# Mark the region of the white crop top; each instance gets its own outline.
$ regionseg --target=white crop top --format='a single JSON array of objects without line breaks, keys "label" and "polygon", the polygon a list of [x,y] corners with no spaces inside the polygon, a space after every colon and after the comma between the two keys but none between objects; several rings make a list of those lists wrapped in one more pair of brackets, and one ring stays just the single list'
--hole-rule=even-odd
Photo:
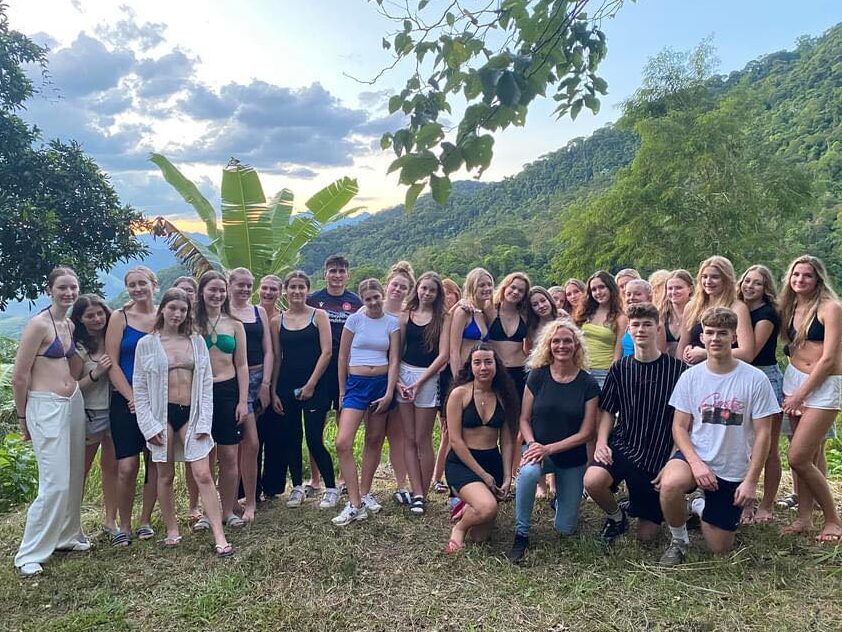
[{"label": "white crop top", "polygon": [[388,365],[388,354],[390,343],[390,335],[394,332],[399,330],[399,322],[396,317],[385,313],[379,318],[371,318],[361,311],[349,316],[343,327],[354,333],[350,353],[349,366],[383,366]]}]

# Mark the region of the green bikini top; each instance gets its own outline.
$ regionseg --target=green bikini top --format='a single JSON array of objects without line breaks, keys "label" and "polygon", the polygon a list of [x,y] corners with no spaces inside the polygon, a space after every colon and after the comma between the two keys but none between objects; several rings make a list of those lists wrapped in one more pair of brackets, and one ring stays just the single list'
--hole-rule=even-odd
[{"label": "green bikini top", "polygon": [[218,321],[211,326],[211,334],[203,336],[209,351],[215,345],[219,350],[221,352],[227,354],[233,354],[236,348],[236,340],[235,336],[224,334],[218,334],[215,329]]}]

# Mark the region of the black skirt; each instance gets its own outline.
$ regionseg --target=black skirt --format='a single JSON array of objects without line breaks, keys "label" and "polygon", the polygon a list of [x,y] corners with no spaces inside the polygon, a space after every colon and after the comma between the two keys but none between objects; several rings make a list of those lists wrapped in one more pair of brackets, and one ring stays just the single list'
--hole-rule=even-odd
[{"label": "black skirt", "polygon": [[[467,484],[475,482],[483,482],[481,478],[471,469],[463,463],[452,449],[447,456],[445,467],[445,474],[448,485],[457,491]],[[498,488],[503,483],[503,470],[502,455],[497,447],[486,450],[478,450],[470,449],[470,452],[479,465],[487,472],[492,475]]]}]

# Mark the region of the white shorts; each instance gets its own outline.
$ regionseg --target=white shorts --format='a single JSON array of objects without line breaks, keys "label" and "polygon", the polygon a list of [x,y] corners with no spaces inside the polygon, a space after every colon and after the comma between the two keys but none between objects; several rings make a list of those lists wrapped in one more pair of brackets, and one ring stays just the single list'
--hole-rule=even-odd
[{"label": "white shorts", "polygon": [[[416,393],[415,399],[411,402],[401,397],[400,393],[396,394],[398,403],[412,403],[418,408],[437,408],[439,401],[439,380],[437,375],[427,380]],[[400,363],[399,382],[407,386],[415,384],[423,373],[427,371],[427,367],[418,367],[402,362]]]},{"label": "white shorts", "polygon": [[[842,410],[842,375],[830,375],[805,398],[804,405],[809,408],[832,410]],[[790,395],[806,381],[809,375],[797,369],[790,364],[786,369],[784,376],[783,391],[786,396]]]}]

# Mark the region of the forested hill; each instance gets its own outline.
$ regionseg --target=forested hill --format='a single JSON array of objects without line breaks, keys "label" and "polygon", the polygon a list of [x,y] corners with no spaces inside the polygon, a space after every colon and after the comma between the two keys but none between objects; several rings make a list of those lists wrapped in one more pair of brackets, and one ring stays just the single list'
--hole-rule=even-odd
[{"label": "forested hill", "polygon": [[[649,272],[656,267],[696,266],[698,253],[715,249],[733,258],[738,267],[751,260],[768,262],[779,275],[784,260],[807,249],[825,258],[838,282],[842,282],[842,267],[837,266],[842,235],[837,223],[842,195],[842,25],[837,25],[818,38],[802,38],[794,50],[777,52],[758,58],[730,75],[713,77],[683,94],[668,94],[622,116],[617,122],[536,161],[515,176],[496,183],[460,182],[446,206],[438,207],[429,196],[422,197],[409,217],[399,206],[354,225],[324,234],[305,249],[303,266],[315,272],[329,253],[345,253],[358,270],[380,276],[397,259],[408,258],[418,270],[431,269],[459,278],[473,265],[484,265],[496,275],[515,269],[525,270],[539,283],[557,282],[568,274],[584,275],[598,267],[615,268],[634,264]],[[686,230],[688,248],[662,244]],[[651,231],[653,249],[640,236],[644,226]]]}]

